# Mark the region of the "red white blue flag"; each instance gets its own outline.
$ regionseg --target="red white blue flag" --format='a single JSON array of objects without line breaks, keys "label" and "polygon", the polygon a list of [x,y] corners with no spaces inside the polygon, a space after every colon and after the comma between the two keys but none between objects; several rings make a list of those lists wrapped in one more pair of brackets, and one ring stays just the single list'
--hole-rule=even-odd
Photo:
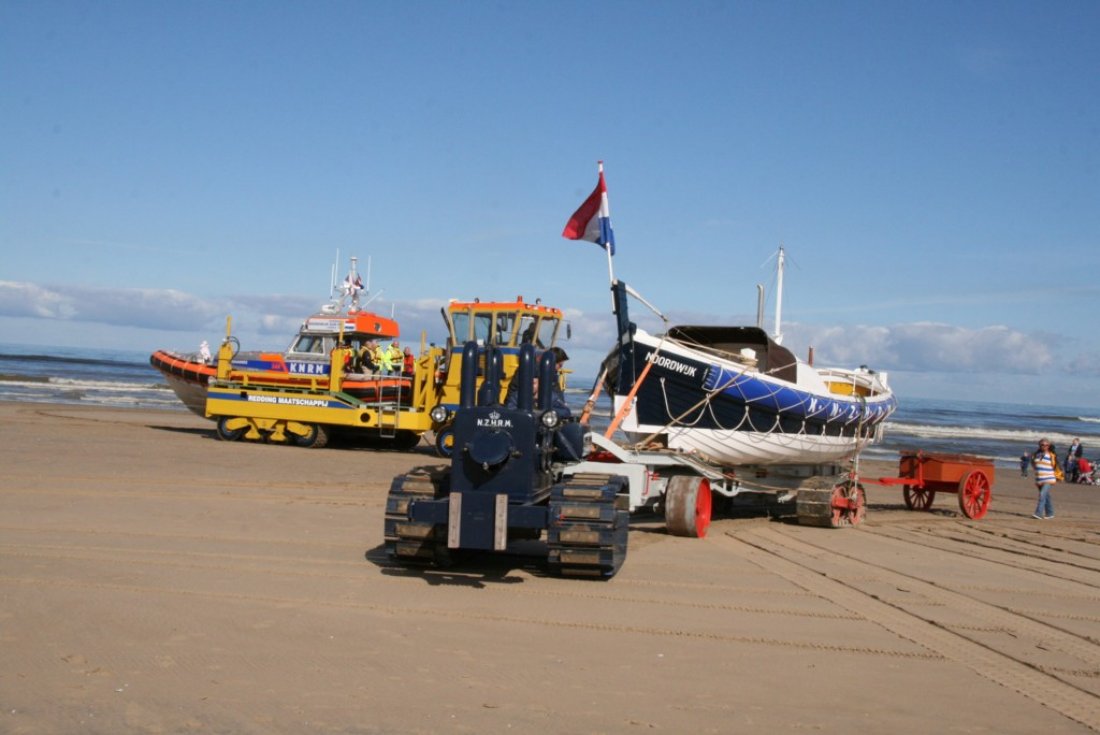
[{"label": "red white blue flag", "polygon": [[614,236],[610,220],[607,189],[604,177],[602,160],[599,164],[599,177],[597,185],[592,193],[570,218],[561,235],[568,239],[592,241],[607,249],[610,255],[615,255]]}]

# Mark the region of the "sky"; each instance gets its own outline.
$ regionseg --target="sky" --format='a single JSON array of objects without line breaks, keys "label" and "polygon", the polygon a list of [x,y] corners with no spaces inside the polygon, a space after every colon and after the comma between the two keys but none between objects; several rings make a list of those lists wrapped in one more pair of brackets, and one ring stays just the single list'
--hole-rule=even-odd
[{"label": "sky", "polygon": [[[1100,331],[1095,328],[1100,276],[1100,2],[671,2],[607,0],[603,2],[82,1],[0,0],[0,342],[150,351],[219,342],[229,315],[244,348],[284,348],[303,318],[328,298],[332,265],[355,254],[369,270],[374,309],[398,318],[407,342],[443,337],[439,308],[449,299],[539,299],[565,309],[573,332],[567,347],[575,374],[593,376],[614,339],[607,256],[598,245],[562,239],[564,223],[596,185],[597,161],[604,161],[617,250],[612,269],[675,323],[753,324],[759,283],[774,308],[775,252],[784,246],[783,344],[820,364],[886,370],[897,396],[1100,406]],[[635,304],[636,322],[657,331],[661,325]]]}]

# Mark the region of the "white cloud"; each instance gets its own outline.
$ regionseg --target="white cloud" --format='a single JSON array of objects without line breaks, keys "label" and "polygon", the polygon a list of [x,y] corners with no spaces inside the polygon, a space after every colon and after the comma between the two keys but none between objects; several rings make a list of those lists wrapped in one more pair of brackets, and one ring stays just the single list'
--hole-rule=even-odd
[{"label": "white cloud", "polygon": [[973,329],[937,323],[919,322],[888,326],[860,326],[817,328],[797,325],[788,328],[790,336],[798,336],[798,341],[815,346],[816,362],[843,365],[866,364],[879,369],[923,371],[1035,374],[1047,371],[1057,364],[1054,353],[1056,339],[1049,335],[1029,334],[1000,325]]},{"label": "white cloud", "polygon": [[110,289],[79,286],[54,287],[22,282],[0,281],[0,316],[27,317],[171,330],[185,330],[208,324],[213,317],[224,312],[224,305],[211,302],[172,289]]},{"label": "white cloud", "polygon": [[[1060,359],[1057,350],[1077,345],[1070,340],[1052,334],[1030,333],[999,325],[973,329],[938,323],[917,322],[884,326],[871,325],[828,327],[791,323],[785,325],[785,344],[800,355],[812,344],[818,365],[853,366],[863,364],[882,370],[925,372],[1035,375],[1054,371],[1081,376],[1100,376],[1100,356],[1083,354]],[[296,296],[243,296],[212,300],[169,289],[111,289],[76,286],[55,287],[23,282],[0,281],[0,317],[9,317],[67,321],[178,332],[223,331],[226,315],[233,315],[233,332],[249,332],[260,338],[274,337],[278,343],[296,333],[303,318],[321,306],[319,300]],[[569,346],[577,370],[594,367],[615,342],[614,319],[610,312],[587,313],[569,308],[565,313],[573,331]],[[372,308],[388,316],[392,310],[401,325],[405,342],[415,343],[425,332],[429,341],[439,341],[446,335],[439,313],[445,300],[424,299],[370,304]],[[695,314],[676,322],[709,323],[732,323],[732,318]],[[657,319],[643,310],[636,315],[643,328],[656,332],[663,328]]]}]

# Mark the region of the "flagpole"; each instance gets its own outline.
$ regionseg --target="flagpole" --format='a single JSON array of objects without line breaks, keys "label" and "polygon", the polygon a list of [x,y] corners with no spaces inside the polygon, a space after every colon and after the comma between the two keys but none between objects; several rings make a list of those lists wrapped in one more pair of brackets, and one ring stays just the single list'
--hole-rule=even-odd
[{"label": "flagpole", "polygon": [[[607,259],[609,275],[609,284],[611,289],[613,289],[615,284],[614,274],[613,276],[612,257],[610,247],[605,247],[607,254]],[[612,292],[612,309],[614,312],[614,295]]]},{"label": "flagpole", "polygon": [[[613,271],[613,262],[612,247],[610,243],[605,243],[603,247],[606,251],[609,277],[609,288],[613,289],[615,282]],[[598,160],[598,175],[600,180],[603,181],[603,176],[604,172],[603,165],[604,161]],[[614,311],[614,297],[612,293],[612,307]],[[606,200],[607,195],[606,190],[603,195]]]}]

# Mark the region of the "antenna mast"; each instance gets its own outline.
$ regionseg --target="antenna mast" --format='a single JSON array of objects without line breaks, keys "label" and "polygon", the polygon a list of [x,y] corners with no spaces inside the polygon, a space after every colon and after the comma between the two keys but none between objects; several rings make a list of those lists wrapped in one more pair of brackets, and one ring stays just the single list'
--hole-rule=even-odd
[{"label": "antenna mast", "polygon": [[777,257],[777,276],[776,297],[775,316],[774,341],[778,344],[782,344],[781,318],[783,293],[783,282],[785,259],[784,247],[780,244]]}]

